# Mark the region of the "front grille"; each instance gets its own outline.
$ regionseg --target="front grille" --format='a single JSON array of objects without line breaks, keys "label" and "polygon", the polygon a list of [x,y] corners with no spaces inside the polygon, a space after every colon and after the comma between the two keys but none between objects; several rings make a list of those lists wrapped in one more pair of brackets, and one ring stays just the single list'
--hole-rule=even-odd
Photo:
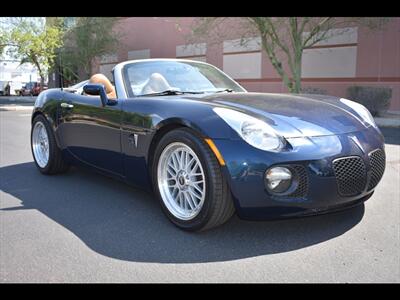
[{"label": "front grille", "polygon": [[385,169],[385,154],[383,150],[379,149],[376,150],[369,153],[369,157],[371,170],[371,174],[369,183],[368,187],[368,191],[373,189],[378,184],[382,177]]},{"label": "front grille", "polygon": [[337,182],[338,186],[338,191],[340,195],[345,196],[351,196],[356,195],[362,193],[365,188],[366,184],[366,168],[364,163],[361,157],[355,156],[350,157],[346,157],[337,159],[333,161],[333,167]]},{"label": "front grille", "polygon": [[308,177],[305,169],[304,166],[298,165],[297,165],[292,168],[295,170],[296,175],[295,175],[298,181],[298,185],[295,191],[288,195],[290,197],[298,197],[298,198],[306,196],[308,191]]}]

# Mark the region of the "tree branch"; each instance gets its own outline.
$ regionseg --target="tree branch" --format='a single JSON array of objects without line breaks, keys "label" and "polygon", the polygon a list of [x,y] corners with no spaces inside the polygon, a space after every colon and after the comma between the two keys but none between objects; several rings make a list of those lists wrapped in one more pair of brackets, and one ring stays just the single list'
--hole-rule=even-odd
[{"label": "tree branch", "polygon": [[[333,18],[331,17],[326,17],[313,28],[312,29],[308,37],[303,43],[303,48],[305,48],[309,47],[309,46],[308,42],[316,35],[321,32],[321,28],[329,21]],[[316,44],[312,42],[310,45]]]}]

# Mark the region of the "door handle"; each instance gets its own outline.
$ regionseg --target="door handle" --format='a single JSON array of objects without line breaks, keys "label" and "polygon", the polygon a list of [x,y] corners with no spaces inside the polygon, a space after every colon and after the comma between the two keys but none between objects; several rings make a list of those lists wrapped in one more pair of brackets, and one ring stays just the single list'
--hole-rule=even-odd
[{"label": "door handle", "polygon": [[61,103],[61,107],[64,108],[73,108],[74,106],[74,105],[67,103]]}]

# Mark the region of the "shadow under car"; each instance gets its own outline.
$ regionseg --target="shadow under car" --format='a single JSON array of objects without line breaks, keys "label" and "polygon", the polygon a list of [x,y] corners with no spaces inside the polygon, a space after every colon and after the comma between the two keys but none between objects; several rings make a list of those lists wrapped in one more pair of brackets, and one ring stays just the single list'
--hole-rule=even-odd
[{"label": "shadow under car", "polygon": [[72,232],[94,251],[106,256],[129,261],[167,263],[193,263],[225,261],[291,251],[323,242],[341,235],[359,223],[364,214],[364,204],[337,213],[298,219],[276,221],[256,222],[242,221],[235,216],[227,223],[212,230],[198,233],[191,233],[180,230],[170,223],[162,213],[160,206],[155,197],[142,191],[133,188],[121,182],[84,170],[73,168],[66,174],[51,176],[41,175],[32,161],[0,168],[0,190],[21,200],[21,206],[2,208],[2,213],[17,210],[36,209]]}]

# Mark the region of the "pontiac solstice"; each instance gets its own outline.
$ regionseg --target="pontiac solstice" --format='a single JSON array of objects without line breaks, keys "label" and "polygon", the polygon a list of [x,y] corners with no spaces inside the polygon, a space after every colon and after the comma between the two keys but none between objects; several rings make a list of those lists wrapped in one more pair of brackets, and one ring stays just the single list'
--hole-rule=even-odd
[{"label": "pontiac solstice", "polygon": [[79,88],[48,89],[38,96],[32,115],[31,146],[35,164],[41,173],[54,174],[66,171],[70,165],[83,166],[154,192],[159,199],[163,211],[170,221],[182,229],[192,231],[206,230],[224,223],[235,213],[242,219],[261,220],[305,216],[337,211],[357,205],[371,197],[384,172],[385,166],[384,139],[368,110],[360,104],[346,99],[323,95],[252,93],[248,92],[230,77],[212,65],[202,62],[177,59],[150,59],[122,62],[113,68],[114,86],[103,74],[95,74]]}]

